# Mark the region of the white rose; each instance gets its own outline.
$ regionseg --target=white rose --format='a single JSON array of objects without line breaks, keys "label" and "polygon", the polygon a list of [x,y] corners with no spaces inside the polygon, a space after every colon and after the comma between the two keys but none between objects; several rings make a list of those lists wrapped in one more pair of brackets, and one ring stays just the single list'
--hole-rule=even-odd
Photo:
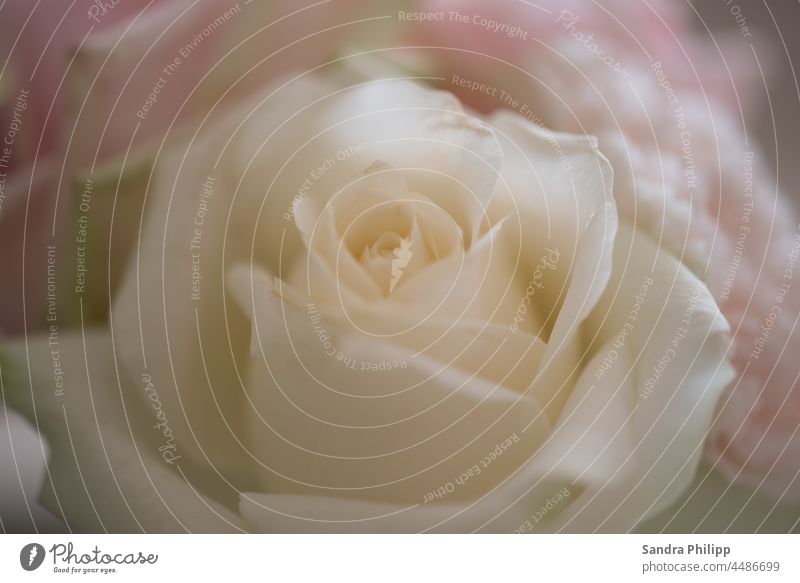
[{"label": "white rose", "polygon": [[[194,134],[171,137],[160,151],[149,179],[140,237],[115,298],[107,330],[59,337],[59,363],[66,388],[55,396],[48,338],[6,349],[6,363],[29,390],[15,390],[14,403],[40,422],[53,448],[48,505],[79,530],[424,531],[627,531],[673,502],[693,477],[717,397],[733,373],[726,360],[727,326],[705,286],[676,258],[617,217],[610,166],[591,137],[552,133],[506,111],[483,120],[464,111],[453,97],[404,80],[372,81],[349,87],[333,79],[306,75],[271,87],[248,107],[211,115]],[[37,366],[24,367],[26,349]]]}]

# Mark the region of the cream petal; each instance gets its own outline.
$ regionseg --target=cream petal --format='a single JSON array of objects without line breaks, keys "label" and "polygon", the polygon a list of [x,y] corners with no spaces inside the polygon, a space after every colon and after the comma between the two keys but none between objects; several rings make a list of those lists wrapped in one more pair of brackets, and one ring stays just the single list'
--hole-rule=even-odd
[{"label": "cream petal", "polygon": [[[77,332],[62,335],[51,345],[45,335],[4,345],[0,349],[4,390],[9,402],[22,411],[44,434],[50,446],[51,456],[42,496],[45,506],[64,519],[71,529],[86,532],[239,532],[250,528],[236,513],[202,494],[185,480],[178,471],[191,472],[189,466],[176,458],[171,466],[161,459],[159,430],[153,428],[158,421],[153,408],[146,409],[136,395],[141,389],[117,371],[112,339],[105,330],[87,330],[84,334]],[[61,374],[64,394],[56,393],[55,374]],[[55,358],[61,372],[55,372]]]},{"label": "cream petal", "polygon": [[[537,336],[523,333],[512,333],[508,326],[491,322],[473,321],[430,320],[407,331],[388,338],[406,358],[411,359],[421,355],[435,363],[434,367],[451,369],[455,379],[456,371],[468,377],[474,375],[489,382],[535,398],[534,394],[528,391],[530,380],[538,369],[546,346]],[[351,333],[341,340],[342,352],[351,353],[361,350],[359,346],[364,340],[363,335]]]},{"label": "cream petal", "polygon": [[464,112],[456,99],[448,93],[429,89],[418,84],[402,80],[377,80],[333,93],[324,103],[306,113],[313,121],[303,135],[305,142],[286,164],[287,178],[293,175],[294,189],[303,184],[305,177],[315,170],[306,193],[298,199],[298,204],[309,205],[312,217],[321,214],[331,195],[355,176],[359,175],[378,160],[404,171],[410,191],[422,194],[446,211],[462,228],[469,244],[489,204],[502,164],[502,153],[494,133],[480,120]]},{"label": "cream petal", "polygon": [[[214,277],[223,267],[222,251],[226,235],[225,224],[232,186],[227,176],[213,176],[211,187],[214,194],[206,199],[207,209],[202,226],[195,223],[214,148],[211,143],[198,143],[184,151],[174,150],[162,156],[150,186],[146,215],[137,251],[112,305],[110,325],[123,370],[135,378],[146,371],[161,389],[161,399],[173,422],[173,430],[187,456],[197,462],[210,463],[237,480],[246,480],[246,461],[232,429],[239,426],[241,389],[236,386],[237,375],[233,354],[246,350],[247,330],[245,323],[228,317],[222,308],[226,302],[221,277]],[[196,228],[200,231],[199,246],[191,248]],[[193,264],[201,278],[193,279]]]},{"label": "cream petal", "polygon": [[[412,507],[350,502],[338,511],[319,507],[327,502],[318,498],[266,497],[241,506],[261,529],[277,524],[292,530],[366,531],[443,529],[448,530],[514,530],[509,514],[524,524],[529,512],[535,517],[559,491],[569,491],[569,503],[550,511],[549,519],[534,523],[530,530],[627,531],[675,500],[693,476],[717,397],[733,373],[726,360],[726,325],[705,287],[686,268],[646,238],[623,225],[616,247],[615,271],[610,285],[584,328],[597,332],[595,353],[563,410],[556,430],[541,450],[493,493],[486,504]],[[673,330],[688,312],[692,315],[686,335],[680,338],[681,360],[659,378],[665,390],[644,394],[646,377],[638,373],[655,367],[673,338]],[[648,293],[662,309],[644,309],[620,348],[615,344],[644,278],[652,278]],[[612,348],[619,353],[610,367],[602,364]],[[446,522],[446,516],[459,516],[456,522]],[[308,522],[316,517],[328,522]]]},{"label": "cream petal", "polygon": [[[559,421],[559,428],[573,427],[567,434],[582,436],[580,441],[554,439],[545,447],[563,450],[563,460],[578,459],[572,470],[573,474],[596,466],[570,452],[572,445],[584,443],[584,432],[594,433],[599,444],[613,443],[618,450],[595,456],[600,471],[573,478],[584,482],[585,491],[559,517],[553,527],[570,531],[627,531],[673,502],[690,483],[697,468],[716,402],[724,386],[733,378],[733,370],[727,359],[728,327],[706,286],[684,265],[640,233],[622,223],[616,242],[613,274],[606,291],[585,325],[584,335],[594,340],[594,359],[582,373],[578,387],[593,386],[591,391],[576,390],[570,398]],[[572,412],[581,410],[583,398],[600,403],[605,392],[608,406],[618,410],[606,425],[587,425],[585,416]]]},{"label": "cream petal", "polygon": [[[326,258],[321,256],[314,250],[309,250],[304,259],[295,266],[288,282],[290,286],[309,297],[313,296],[315,301],[321,305],[336,306],[356,306],[370,302],[379,301],[383,296],[376,283],[350,255],[342,254],[338,265],[331,266]],[[329,239],[333,248],[340,243],[332,236]]]},{"label": "cream petal", "polygon": [[[402,285],[397,286],[390,296],[375,302],[346,306],[347,316],[363,329],[376,334],[397,334],[423,323],[429,319],[446,318],[457,319],[469,317],[469,308],[476,303],[476,290],[480,285],[480,276],[486,277],[485,273],[481,274],[478,268],[471,268],[465,264],[465,254],[459,246],[449,255],[438,261],[430,263],[416,272],[408,274]],[[397,314],[403,314],[401,320],[393,316]]]},{"label": "cream petal", "polygon": [[[445,366],[423,355],[410,356],[410,351],[389,341],[353,336],[334,319],[317,318],[321,313],[279,298],[268,275],[243,266],[230,274],[229,287],[253,322],[253,340],[248,384],[250,445],[260,467],[261,487],[273,493],[298,493],[387,502],[423,502],[425,494],[465,472],[509,438],[515,443],[479,475],[449,495],[455,500],[467,499],[494,486],[526,462],[549,432],[549,426],[535,401],[507,388]],[[382,366],[387,370],[362,370],[365,363],[378,369]]]},{"label": "cream petal", "polygon": [[[317,261],[304,269],[308,277],[314,278],[317,287],[294,287],[306,291],[325,318],[347,322],[349,332],[355,339],[354,344],[371,334],[406,347],[410,354],[424,354],[445,366],[455,366],[522,393],[527,390],[538,369],[546,344],[527,328],[539,329],[532,321],[536,314],[528,315],[526,321],[518,327],[512,327],[515,310],[519,309],[525,294],[514,274],[513,267],[504,260],[507,254],[502,236],[494,240],[493,233],[502,229],[502,223],[483,237],[460,265],[461,254],[454,254],[429,265],[420,272],[410,274],[403,286],[398,286],[390,297],[376,302],[349,302],[336,278]],[[281,282],[277,282],[278,289],[286,288]],[[308,302],[300,299],[297,304],[302,305]],[[309,261],[315,257],[309,252]]]},{"label": "cream petal", "polygon": [[[560,415],[558,423],[548,441],[533,461],[529,469],[530,473],[541,473],[546,477],[552,474],[563,481],[584,485],[610,480],[612,486],[626,485],[626,471],[618,471],[625,463],[635,444],[629,424],[634,401],[631,374],[633,362],[623,353],[599,382],[592,374],[582,374]],[[599,352],[586,366],[586,371],[595,372],[600,367],[604,354]],[[604,348],[611,348],[609,343]]]},{"label": "cream petal", "polygon": [[[426,504],[402,505],[316,496],[270,494],[248,492],[241,495],[240,512],[254,527],[256,531],[263,533],[402,533],[435,532],[469,532],[477,529],[493,517],[492,511],[500,511],[501,507],[496,504],[481,506],[479,510],[465,504]],[[507,521],[507,531],[512,530],[517,523],[512,519]]]},{"label": "cream petal", "polygon": [[0,514],[3,518],[3,525],[5,533],[37,532],[41,533],[60,532],[64,530],[64,525],[38,503],[31,494],[38,492],[42,486],[49,454],[45,439],[41,436],[23,416],[9,406],[2,405],[0,409],[0,464],[5,469],[0,478],[0,490],[3,494],[0,504]]},{"label": "cream petal", "polygon": [[[241,444],[241,413],[243,389],[235,359],[246,356],[249,337],[247,322],[228,306],[222,276],[229,261],[252,258],[279,265],[281,251],[291,244],[286,230],[295,231],[282,215],[284,205],[279,201],[264,210],[264,183],[255,191],[251,174],[242,168],[257,152],[245,150],[246,140],[237,133],[255,107],[262,130],[268,132],[285,121],[285,114],[327,91],[327,87],[312,80],[299,80],[284,86],[279,82],[256,97],[253,103],[213,116],[195,138],[168,143],[158,157],[148,183],[141,232],[132,258],[112,305],[110,323],[122,367],[133,377],[147,371],[161,388],[162,403],[173,419],[173,430],[187,457],[200,464],[210,464],[245,489],[250,483],[249,459]],[[275,109],[258,109],[264,103]]]},{"label": "cream petal", "polygon": [[262,533],[412,533],[420,531],[447,520],[462,508],[454,506],[421,507],[417,504],[407,506],[315,496],[267,494],[255,492],[242,493],[240,501],[240,513]]},{"label": "cream petal", "polygon": [[[506,160],[490,212],[490,218],[495,221],[504,216],[520,234],[523,264],[535,265],[543,249],[557,250],[560,255],[559,267],[546,277],[544,293],[553,304],[563,301],[569,275],[577,271],[578,254],[586,241],[590,247],[601,247],[604,252],[597,258],[600,265],[596,277],[596,288],[603,289],[603,274],[607,269],[612,252],[607,243],[612,241],[616,228],[616,210],[612,194],[613,172],[610,163],[597,148],[597,141],[591,136],[577,135],[554,132],[533,123],[513,112],[499,111],[490,117],[489,122],[496,132]],[[596,233],[588,233],[591,223],[599,221],[604,223],[603,239]],[[587,302],[586,309],[591,309],[591,302]]]},{"label": "cream petal", "polygon": [[[633,454],[637,438],[630,426],[635,402],[632,378],[632,362],[626,353],[622,354],[606,372],[601,383],[593,376],[605,356],[599,352],[587,365],[586,370],[593,374],[582,374],[563,409],[555,430],[539,453],[523,473],[534,485],[543,480],[559,483],[573,494],[570,505],[565,506],[549,524],[551,530],[564,529],[585,532],[595,529],[607,518],[609,507],[602,498],[607,492],[626,493],[638,476],[635,469],[640,460]],[[524,492],[530,485],[518,482],[518,488]],[[570,520],[578,522],[580,526],[572,526]]]},{"label": "cream petal", "polygon": [[243,493],[240,500],[240,513],[260,533],[462,533],[475,532],[494,533],[531,532],[542,529],[547,523],[546,515],[555,511],[554,503],[565,503],[570,495],[560,486],[547,484],[531,490],[525,498],[515,501],[491,494],[480,500],[467,503],[435,503],[404,505],[339,499],[330,497],[253,493]]},{"label": "cream petal", "polygon": [[[373,257],[369,250],[383,237],[394,235],[400,241],[400,233],[409,238],[413,248],[408,261],[403,267],[405,279],[434,260],[437,253],[448,254],[458,247],[463,247],[458,228],[446,214],[429,199],[416,193],[409,192],[402,172],[382,163],[375,163],[364,173],[333,194],[322,214],[315,218],[310,211],[310,205],[300,205],[296,210],[296,220],[310,254],[315,254],[327,263],[326,271],[335,273],[336,287],[347,287],[352,294],[361,295],[365,301],[374,301],[389,295],[393,259],[381,256]],[[308,294],[321,300],[330,296],[330,283],[323,280],[319,287],[313,285],[315,275],[310,272],[314,263],[308,256],[306,262],[301,262],[289,279],[296,287],[308,288]],[[337,297],[333,304],[351,305]]]},{"label": "cream petal", "polygon": [[[445,257],[457,249],[463,249],[464,245],[459,227],[447,213],[426,197],[408,191],[400,171],[381,165],[373,165],[369,170],[362,187],[355,191],[337,193],[330,203],[337,232],[342,239],[341,248],[348,250],[356,257],[361,249],[361,263],[387,296],[394,292],[398,283],[404,283],[418,271]],[[383,190],[369,186],[369,182],[376,182],[386,175],[400,174],[396,188]]]},{"label": "cream petal", "polygon": [[430,203],[430,200],[415,193],[410,192],[403,172],[384,162],[376,161],[363,171],[331,192],[324,205],[325,212],[320,214],[314,213],[313,205],[298,204],[296,212],[296,222],[307,247],[315,247],[314,232],[320,223],[327,222],[331,223],[331,230],[340,238],[353,227],[353,222],[370,210],[377,204],[393,202],[399,200],[411,199]]},{"label": "cream petal", "polygon": [[[515,317],[519,314],[523,300],[526,296],[528,283],[520,268],[520,251],[517,240],[509,235],[513,228],[510,221],[504,219],[499,221],[470,248],[464,260],[464,267],[454,295],[456,305],[461,305],[470,296],[470,302],[466,312],[470,317],[508,326],[510,330],[523,330],[542,338],[542,321],[532,309],[523,322],[514,326],[516,322]],[[462,292],[469,289],[469,295]]]},{"label": "cream petal", "polygon": [[[513,489],[504,484],[477,499],[463,502],[447,500],[446,494],[441,497],[431,496],[423,503],[398,504],[320,496],[245,492],[240,497],[240,513],[257,532],[274,533],[455,533],[478,532],[495,533],[532,532],[545,530],[551,521],[551,516],[561,510],[558,505],[566,505],[575,491],[570,492],[564,483],[541,481],[535,485],[530,485],[522,496],[512,498]],[[519,483],[517,476],[512,476],[509,481]],[[451,483],[440,486],[444,493]]]},{"label": "cream petal", "polygon": [[555,419],[574,387],[576,369],[582,356],[579,328],[602,294],[609,278],[617,223],[617,214],[612,195],[613,172],[608,161],[598,150],[596,141],[593,137],[558,133],[529,122],[520,115],[509,112],[498,112],[489,119],[497,131],[507,161],[494,201],[491,217],[506,216],[510,233],[518,232],[518,256],[521,264],[533,270],[545,255],[555,253],[558,260],[553,269],[542,270],[541,287],[536,296],[548,348],[533,386],[537,398],[543,403],[551,419]]},{"label": "cream petal", "polygon": [[[576,252],[565,296],[548,339],[548,348],[542,360],[542,366],[533,384],[535,390],[551,418],[557,416],[573,389],[580,360],[584,357],[584,340],[580,333],[580,327],[596,304],[606,288],[612,268],[611,261],[617,228],[617,219],[614,204],[608,203],[591,219],[584,234],[582,243]],[[543,393],[548,393],[547,399]]]},{"label": "cream petal", "polygon": [[[372,284],[374,280],[367,281],[360,298],[347,302],[358,295],[353,284],[365,278],[366,272],[354,265],[339,261],[340,279],[315,250],[307,253],[307,263],[298,269],[302,274],[295,274],[291,281],[292,286],[308,294],[318,304],[342,313],[344,317],[366,332],[386,336],[402,334],[431,320],[455,322],[484,321],[506,327],[509,334],[515,313],[526,294],[524,285],[515,274],[513,261],[508,261],[507,238],[503,235],[504,222],[481,237],[468,253],[464,253],[458,243],[448,255],[421,268],[417,271],[404,274],[405,280],[387,297],[380,296]],[[521,329],[526,332],[539,330],[536,314],[530,314]]]},{"label": "cream petal", "polygon": [[[391,295],[382,301],[346,306],[346,317],[367,332],[384,335],[398,335],[431,321],[454,323],[476,321],[490,322],[494,325],[505,326],[510,335],[516,312],[526,295],[525,285],[518,276],[513,258],[509,260],[509,240],[504,234],[505,222],[501,221],[487,233],[483,234],[466,253],[457,245],[453,252],[438,261],[432,262],[415,272],[409,273],[402,286],[398,286]],[[537,333],[540,328],[536,314],[530,314],[520,329],[526,333]]]}]

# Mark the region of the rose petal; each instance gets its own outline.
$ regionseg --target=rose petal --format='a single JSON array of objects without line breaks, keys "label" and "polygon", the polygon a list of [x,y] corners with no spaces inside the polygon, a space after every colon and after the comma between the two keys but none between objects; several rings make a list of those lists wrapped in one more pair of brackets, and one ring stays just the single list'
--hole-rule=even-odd
[{"label": "rose petal", "polygon": [[[152,410],[143,409],[134,393],[137,389],[127,378],[117,376],[112,340],[106,331],[90,330],[83,336],[79,333],[63,334],[53,345],[45,335],[5,345],[1,348],[3,381],[7,397],[45,434],[51,448],[51,457],[42,497],[46,507],[63,518],[72,529],[87,532],[213,532],[246,530],[247,526],[237,515],[190,486],[180,474],[160,459],[158,433],[150,425],[157,422]],[[64,381],[63,394],[55,392],[55,381]],[[176,467],[188,469],[176,459]]]},{"label": "rose petal", "polygon": [[1,406],[0,412],[0,466],[7,469],[0,478],[0,491],[4,492],[0,504],[0,514],[3,520],[3,528],[6,533],[18,533],[27,532],[50,533],[62,532],[66,529],[63,524],[36,502],[35,495],[40,489],[45,475],[45,468],[49,454],[45,441],[21,415],[9,407]]},{"label": "rose petal", "polygon": [[[315,218],[322,212],[330,196],[349,180],[379,161],[404,170],[410,190],[428,197],[461,225],[468,246],[489,204],[502,163],[502,154],[492,131],[481,121],[463,111],[458,101],[448,93],[429,89],[418,84],[402,80],[376,80],[336,92],[316,111],[308,112],[317,119],[306,127],[303,161],[318,160],[320,165],[330,160],[324,171],[313,177],[312,185],[298,203],[311,206],[310,215]],[[295,189],[303,184],[303,177],[315,168],[298,167],[296,162],[289,166],[297,176]]]},{"label": "rose petal", "polygon": [[[426,494],[472,467],[514,433],[518,441],[478,476],[450,495],[456,501],[489,489],[533,455],[550,427],[533,399],[432,360],[425,354],[412,356],[407,349],[400,349],[389,339],[354,338],[334,320],[318,319],[315,311],[283,301],[266,274],[242,266],[229,276],[229,287],[253,322],[253,340],[248,384],[250,445],[259,462],[262,486],[271,492],[317,494],[391,502],[423,501]],[[387,370],[362,370],[363,363],[390,363]]]},{"label": "rose petal", "polygon": [[[579,386],[593,383],[596,391],[606,392],[608,401],[612,406],[629,407],[630,418],[625,424],[618,415],[621,431],[631,431],[630,450],[621,463],[611,464],[603,476],[594,476],[582,494],[559,516],[556,526],[565,530],[584,532],[595,530],[617,532],[630,530],[639,521],[671,504],[690,483],[696,470],[717,400],[723,388],[733,378],[733,370],[727,359],[728,326],[706,287],[686,267],[644,235],[622,223],[615,247],[614,270],[606,292],[587,322],[587,333],[596,335],[594,365],[601,357],[611,359],[604,375],[591,365],[583,371]],[[575,436],[594,430],[581,415],[570,415],[573,409],[580,410],[581,391],[576,391],[570,398],[558,426],[562,428],[572,424]],[[570,440],[554,440],[545,447],[564,449],[565,459],[569,459]],[[597,439],[605,444],[612,438],[607,427]],[[572,471],[577,473],[586,463],[577,463]],[[627,375],[623,382],[618,379],[620,371]]]},{"label": "rose petal", "polygon": [[548,349],[543,358],[542,368],[533,386],[552,420],[558,415],[574,383],[572,372],[580,357],[579,340],[576,335],[578,328],[599,299],[609,278],[617,219],[616,210],[611,193],[613,176],[610,164],[598,150],[593,137],[555,133],[529,122],[517,114],[501,111],[489,118],[499,134],[504,153],[507,159],[492,211],[496,215],[509,215],[508,223],[519,225],[519,244],[521,264],[528,265],[531,273],[548,249],[555,251],[559,260],[551,269],[542,270],[540,281],[542,289],[536,292],[533,304],[539,308],[541,321],[547,322]]},{"label": "rose petal", "polygon": [[240,512],[260,533],[414,533],[429,529],[462,532],[469,530],[471,515],[464,514],[465,506],[453,504],[419,505],[400,505],[325,497],[272,494],[249,492],[241,494]]},{"label": "rose petal", "polygon": [[314,99],[326,86],[300,80],[284,87],[280,82],[268,88],[252,102],[210,118],[208,128],[187,145],[184,141],[169,142],[157,161],[149,185],[138,246],[114,300],[110,321],[122,367],[135,377],[146,369],[160,387],[164,408],[173,412],[173,430],[187,457],[204,465],[209,463],[244,488],[250,479],[249,458],[241,443],[241,401],[243,393],[236,359],[247,354],[248,326],[235,309],[229,311],[222,277],[228,261],[244,260],[254,255],[264,263],[280,262],[281,242],[289,224],[283,220],[280,200],[262,212],[264,182],[255,190],[253,175],[242,169],[242,159],[250,161],[257,152],[245,150],[237,130],[246,122],[252,111],[258,111],[259,124],[267,132],[284,122],[283,112]]}]

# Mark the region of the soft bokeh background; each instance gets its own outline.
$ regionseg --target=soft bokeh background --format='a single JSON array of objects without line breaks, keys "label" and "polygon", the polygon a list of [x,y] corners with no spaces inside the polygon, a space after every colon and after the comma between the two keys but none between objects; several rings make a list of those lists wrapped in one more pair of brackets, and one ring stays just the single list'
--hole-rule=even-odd
[{"label": "soft bokeh background", "polygon": [[[740,2],[748,24],[756,36],[757,46],[772,58],[772,66],[767,70],[768,92],[762,90],[762,99],[757,111],[747,128],[749,135],[758,140],[765,153],[769,154],[776,162],[776,174],[786,196],[791,198],[796,208],[800,207],[800,96],[800,37],[797,33],[797,28],[800,23],[800,2],[793,0],[774,0],[759,2]],[[712,34],[723,32],[738,32],[738,27],[724,0],[714,1],[694,1],[693,5]],[[703,29],[703,23],[697,22],[698,29]]]}]

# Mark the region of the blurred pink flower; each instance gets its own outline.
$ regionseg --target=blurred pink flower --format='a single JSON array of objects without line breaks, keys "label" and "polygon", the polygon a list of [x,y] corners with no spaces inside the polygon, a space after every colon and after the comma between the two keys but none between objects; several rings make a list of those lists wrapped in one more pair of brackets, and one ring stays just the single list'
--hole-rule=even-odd
[{"label": "blurred pink flower", "polygon": [[[345,12],[352,0],[254,2],[246,5],[232,0],[199,3],[193,0],[134,0],[116,3],[82,0],[58,7],[21,0],[8,0],[0,11],[0,55],[9,56],[3,78],[5,101],[2,107],[3,121],[12,119],[17,96],[24,90],[29,94],[12,155],[0,208],[0,270],[7,276],[0,294],[0,328],[9,333],[45,326],[49,245],[67,242],[57,250],[59,275],[74,273],[73,211],[78,195],[94,181],[92,233],[94,249],[107,249],[110,238],[110,213],[116,188],[116,176],[101,178],[108,163],[125,159],[133,171],[158,153],[160,142],[171,133],[187,130],[189,120],[200,124],[210,109],[222,108],[270,78],[324,62],[334,51],[338,42],[347,32]],[[102,315],[107,297],[107,258],[96,257],[94,296],[86,301],[87,316]],[[117,226],[116,234],[137,226],[132,219],[129,225]],[[104,179],[107,192],[98,192]]]},{"label": "blurred pink flower", "polygon": [[56,7],[46,2],[32,2],[28,0],[7,0],[0,9],[3,33],[0,37],[0,51],[5,65],[1,74],[8,84],[2,120],[9,120],[14,98],[24,89],[30,93],[28,107],[24,114],[24,130],[14,144],[14,166],[28,164],[37,154],[41,157],[51,153],[63,137],[62,130],[65,120],[68,88],[61,83],[69,69],[75,66],[71,61],[76,49],[98,33],[132,17],[151,4],[158,4],[161,0],[130,0],[119,3],[104,14],[97,13],[95,18],[89,16],[99,9],[95,0],[79,0],[71,5],[63,4]]},{"label": "blurred pink flower", "polygon": [[0,205],[0,245],[5,251],[0,258],[0,269],[8,275],[0,292],[0,329],[10,333],[22,331],[27,312],[37,314],[28,324],[30,328],[41,326],[44,320],[37,309],[45,304],[47,247],[63,230],[54,218],[54,204],[59,185],[53,160],[68,138],[67,114],[73,79],[81,65],[78,55],[105,29],[113,29],[150,6],[159,4],[159,0],[133,0],[119,4],[92,18],[98,6],[93,0],[80,0],[70,5],[53,6],[48,3],[23,0],[7,0],[0,9],[3,32],[0,36],[0,54],[3,58],[2,74],[4,93],[0,109],[3,137],[16,117],[19,129],[15,133],[4,178],[4,197]]},{"label": "blurred pink flower", "polygon": [[719,465],[728,476],[765,490],[777,498],[797,502],[800,498],[800,367],[796,359],[800,351],[800,283],[794,279],[800,274],[800,226],[795,213],[780,200],[775,200],[776,190],[769,182],[755,179],[762,189],[754,193],[755,205],[749,224],[744,225],[740,217],[723,216],[719,268],[710,274],[714,278],[712,290],[717,296],[720,289],[730,288],[729,296],[720,306],[736,332],[732,362],[741,373],[721,401],[720,416],[708,445],[708,458]]},{"label": "blurred pink flower", "polygon": [[[420,11],[445,13],[443,20],[425,22],[416,29],[412,38],[421,44],[445,48],[439,57],[464,72],[498,65],[497,59],[528,69],[531,74],[538,73],[524,66],[534,54],[548,52],[568,38],[572,45],[596,46],[624,66],[626,62],[660,62],[675,84],[695,87],[735,108],[746,108],[755,101],[752,90],[755,81],[760,81],[759,69],[753,65],[749,43],[742,43],[739,30],[733,33],[715,33],[714,38],[703,38],[693,30],[692,14],[687,5],[669,0],[605,0],[601,2],[586,0],[539,0],[532,2],[517,0],[499,0],[490,3],[483,0],[422,0]],[[521,28],[519,35],[506,34],[501,25]],[[475,102],[475,95],[466,94],[466,100]],[[451,18],[450,13],[458,13],[463,19]]]}]

